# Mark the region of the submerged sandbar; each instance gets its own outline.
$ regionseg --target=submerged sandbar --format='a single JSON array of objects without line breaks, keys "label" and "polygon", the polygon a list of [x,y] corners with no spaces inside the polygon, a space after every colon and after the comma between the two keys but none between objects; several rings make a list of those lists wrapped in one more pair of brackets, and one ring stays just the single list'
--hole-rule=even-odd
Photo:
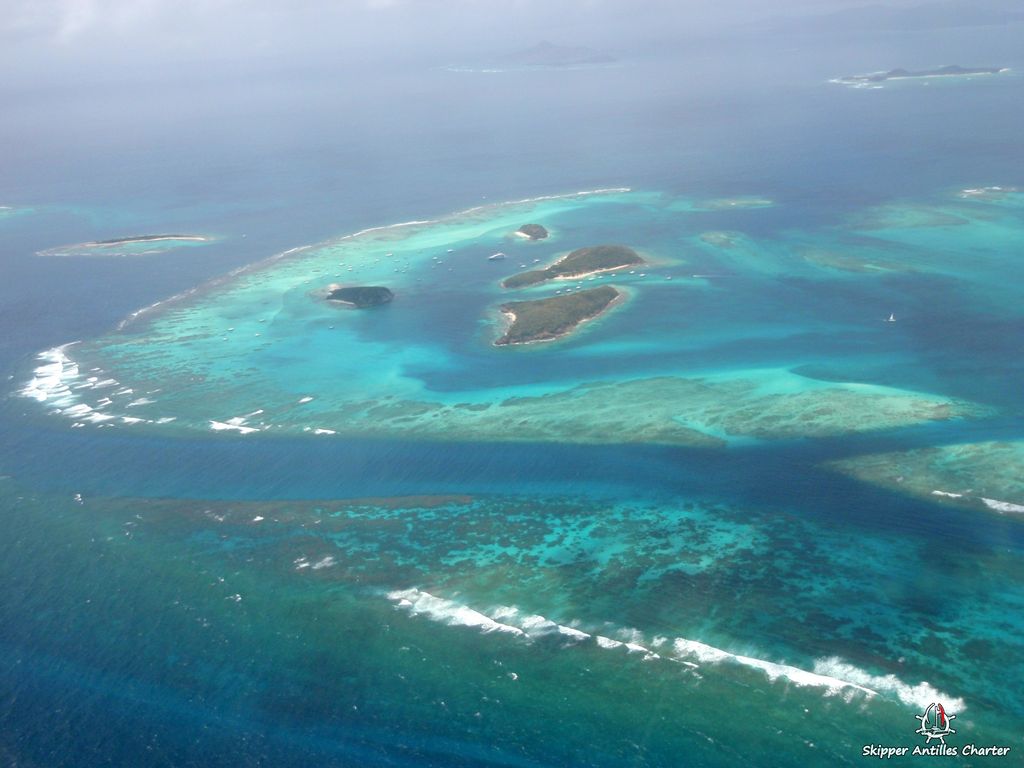
[{"label": "submerged sandbar", "polygon": [[520,288],[538,284],[555,279],[571,279],[583,277],[598,273],[612,271],[645,263],[636,251],[625,245],[598,245],[576,249],[546,268],[524,272],[505,279],[502,284],[504,288]]},{"label": "submerged sandbar", "polygon": [[993,441],[955,444],[884,453],[863,455],[831,462],[828,466],[842,473],[871,484],[918,497],[1006,514],[1024,515],[1024,440],[1010,441]]}]

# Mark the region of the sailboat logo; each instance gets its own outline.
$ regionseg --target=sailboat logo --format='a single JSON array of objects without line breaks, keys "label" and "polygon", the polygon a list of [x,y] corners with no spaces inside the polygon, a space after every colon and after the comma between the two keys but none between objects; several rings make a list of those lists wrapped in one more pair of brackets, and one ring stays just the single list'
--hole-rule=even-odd
[{"label": "sailboat logo", "polygon": [[928,744],[933,739],[937,739],[944,745],[944,736],[957,733],[951,726],[951,720],[955,719],[956,715],[947,713],[941,703],[936,702],[929,705],[923,714],[915,717],[920,721],[921,727],[917,729],[916,733],[925,736]]}]

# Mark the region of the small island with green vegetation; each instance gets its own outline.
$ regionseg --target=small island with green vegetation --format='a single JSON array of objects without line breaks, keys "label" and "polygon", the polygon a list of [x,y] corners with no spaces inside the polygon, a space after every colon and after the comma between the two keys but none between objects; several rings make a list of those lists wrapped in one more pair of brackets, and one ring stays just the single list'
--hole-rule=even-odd
[{"label": "small island with green vegetation", "polygon": [[555,279],[575,279],[599,273],[612,271],[645,263],[643,259],[631,248],[621,245],[598,245],[581,248],[573,251],[550,266],[542,269],[532,270],[514,275],[504,280],[501,285],[506,288],[520,288],[538,284]]},{"label": "small island with green vegetation", "polygon": [[887,71],[847,76],[837,78],[834,82],[850,85],[861,85],[882,83],[891,80],[919,79],[945,77],[963,77],[981,75],[992,75],[1007,71],[1006,68],[996,67],[977,67],[973,68],[956,65],[950,65],[932,69],[915,71],[899,68]]},{"label": "small island with green vegetation", "polygon": [[37,251],[37,256],[50,257],[133,257],[159,254],[175,248],[186,246],[200,246],[214,241],[215,237],[193,234],[165,233],[127,236],[89,241],[59,246],[43,250]]},{"label": "small island with green vegetation", "polygon": [[525,224],[518,229],[515,234],[521,237],[534,241],[546,239],[549,234],[546,228],[538,224]]},{"label": "small island with green vegetation", "polygon": [[501,305],[500,310],[510,322],[502,336],[494,342],[496,346],[513,345],[555,340],[571,333],[582,323],[600,315],[612,306],[623,295],[611,285],[594,288],[538,300],[512,302]]},{"label": "small island with green vegetation", "polygon": [[352,286],[340,287],[332,286],[328,288],[327,300],[336,303],[349,307],[358,309],[378,306],[392,301],[393,297],[392,291],[386,287],[380,286]]}]

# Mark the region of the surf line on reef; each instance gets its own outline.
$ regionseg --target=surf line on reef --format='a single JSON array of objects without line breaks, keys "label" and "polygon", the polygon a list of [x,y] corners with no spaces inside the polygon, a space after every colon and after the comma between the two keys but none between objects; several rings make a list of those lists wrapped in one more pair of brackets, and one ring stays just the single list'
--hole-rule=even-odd
[{"label": "surf line on reef", "polygon": [[530,643],[546,636],[558,636],[571,646],[592,642],[602,649],[624,649],[626,653],[639,655],[644,661],[667,660],[695,669],[729,663],[761,671],[772,684],[781,679],[801,687],[820,688],[826,696],[839,696],[849,703],[856,696],[871,698],[885,695],[896,699],[908,706],[922,707],[935,700],[947,702],[959,712],[967,708],[962,699],[940,692],[928,683],[909,684],[891,674],[875,676],[835,656],[815,660],[813,671],[730,652],[695,640],[657,636],[649,641],[636,629],[622,629],[616,632],[622,640],[586,631],[576,626],[563,625],[540,615],[522,613],[516,606],[500,606],[486,611],[412,587],[388,592],[386,596],[396,607],[412,616],[421,616],[441,624],[474,628],[485,634],[506,634]]},{"label": "surf line on reef", "polygon": [[355,239],[371,234],[413,227],[434,225],[484,211],[548,201],[572,199],[598,195],[625,194],[634,191],[629,187],[609,187],[565,193],[552,194],[474,206],[435,218],[412,220],[370,227],[315,243],[296,246],[244,265],[166,298],[134,311],[120,321],[116,327],[118,331],[126,329],[141,318],[200,293],[220,286],[245,273],[263,268],[283,259],[289,258],[314,248]]}]

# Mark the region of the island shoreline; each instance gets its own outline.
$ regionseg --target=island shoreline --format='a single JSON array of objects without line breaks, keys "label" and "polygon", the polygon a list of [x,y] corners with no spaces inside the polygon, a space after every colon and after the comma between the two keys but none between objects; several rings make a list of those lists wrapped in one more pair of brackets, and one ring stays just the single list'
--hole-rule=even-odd
[{"label": "island shoreline", "polygon": [[602,317],[614,308],[626,302],[629,292],[621,288],[615,287],[617,294],[608,304],[595,314],[581,319],[571,327],[557,334],[543,338],[532,339],[525,341],[512,341],[502,342],[501,339],[505,338],[517,319],[516,314],[511,310],[500,308],[499,311],[505,322],[505,326],[502,330],[499,338],[492,343],[492,347],[518,346],[520,347],[559,341],[573,334],[584,324]]}]

